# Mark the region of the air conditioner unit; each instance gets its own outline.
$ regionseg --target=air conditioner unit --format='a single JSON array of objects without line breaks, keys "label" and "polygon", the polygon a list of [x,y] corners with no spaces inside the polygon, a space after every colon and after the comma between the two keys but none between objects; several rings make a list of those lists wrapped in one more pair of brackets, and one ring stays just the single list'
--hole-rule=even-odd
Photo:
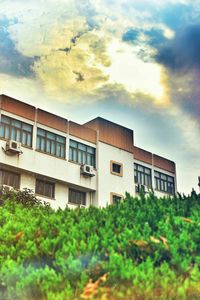
[{"label": "air conditioner unit", "polygon": [[95,176],[93,166],[92,166],[85,164],[81,166],[81,174],[85,175],[86,176],[92,177]]},{"label": "air conditioner unit", "polygon": [[9,152],[16,154],[22,153],[21,148],[21,143],[13,140],[9,140],[6,144],[6,151]]}]

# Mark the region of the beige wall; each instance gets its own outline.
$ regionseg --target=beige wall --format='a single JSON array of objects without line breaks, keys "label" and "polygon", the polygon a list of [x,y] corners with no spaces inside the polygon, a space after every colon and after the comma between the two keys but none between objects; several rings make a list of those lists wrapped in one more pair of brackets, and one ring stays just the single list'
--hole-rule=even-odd
[{"label": "beige wall", "polygon": [[[98,206],[105,206],[110,203],[110,193],[114,193],[119,194],[124,196],[126,191],[134,195],[135,193],[134,185],[133,162],[133,158],[131,153],[109,145],[101,142],[99,142],[98,147],[98,164],[99,168],[98,177]],[[110,161],[112,160],[121,163],[123,166],[123,176],[118,176],[110,173]]]}]

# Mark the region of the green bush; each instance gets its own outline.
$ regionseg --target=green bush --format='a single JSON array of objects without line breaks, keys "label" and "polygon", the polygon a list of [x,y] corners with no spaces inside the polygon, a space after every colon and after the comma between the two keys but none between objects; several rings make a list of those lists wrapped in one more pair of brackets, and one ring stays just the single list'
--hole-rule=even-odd
[{"label": "green bush", "polygon": [[[0,197],[0,300],[23,300],[27,299],[56,300],[80,299],[84,293],[84,289],[90,278],[97,284],[97,292],[94,299],[199,299],[200,291],[200,274],[199,270],[200,260],[200,196],[193,192],[190,196],[180,195],[173,197],[157,198],[152,192],[146,197],[142,196],[134,198],[127,194],[124,201],[100,209],[93,207],[71,210],[67,207],[63,210],[54,211],[47,204],[43,204],[28,190],[16,192],[0,190]],[[99,281],[107,273],[106,281]]]}]

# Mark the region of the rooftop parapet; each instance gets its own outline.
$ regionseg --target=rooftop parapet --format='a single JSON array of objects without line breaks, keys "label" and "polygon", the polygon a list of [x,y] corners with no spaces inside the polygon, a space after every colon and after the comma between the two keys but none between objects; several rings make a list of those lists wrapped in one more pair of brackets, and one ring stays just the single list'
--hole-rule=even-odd
[{"label": "rooftop parapet", "polygon": [[113,146],[132,153],[133,143],[133,130],[127,128],[107,120],[100,117],[98,117],[84,124],[86,126],[94,130],[98,130],[99,132],[99,141],[106,143]]}]

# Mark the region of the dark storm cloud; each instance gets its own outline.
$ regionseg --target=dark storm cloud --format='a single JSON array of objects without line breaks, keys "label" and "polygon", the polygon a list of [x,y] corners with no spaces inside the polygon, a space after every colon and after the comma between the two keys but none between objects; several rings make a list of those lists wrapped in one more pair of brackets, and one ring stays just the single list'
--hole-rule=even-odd
[{"label": "dark storm cloud", "polygon": [[186,72],[192,69],[200,69],[200,24],[191,25],[186,27],[185,29],[181,30],[176,33],[176,37],[171,41],[167,41],[163,46],[158,46],[157,51],[155,58],[156,61],[173,71],[178,72]]},{"label": "dark storm cloud", "polygon": [[159,29],[152,28],[152,29],[144,31],[144,33],[148,38],[149,40],[146,42],[150,45],[154,47],[159,47],[164,44],[167,40],[163,34],[163,31]]},{"label": "dark storm cloud", "polygon": [[1,73],[22,77],[24,76],[29,77],[33,76],[34,74],[31,67],[37,58],[35,57],[27,57],[21,54],[16,48],[14,42],[10,36],[8,29],[11,25],[15,24],[19,21],[15,20],[10,20],[4,17],[1,17],[0,20],[0,73]]}]

